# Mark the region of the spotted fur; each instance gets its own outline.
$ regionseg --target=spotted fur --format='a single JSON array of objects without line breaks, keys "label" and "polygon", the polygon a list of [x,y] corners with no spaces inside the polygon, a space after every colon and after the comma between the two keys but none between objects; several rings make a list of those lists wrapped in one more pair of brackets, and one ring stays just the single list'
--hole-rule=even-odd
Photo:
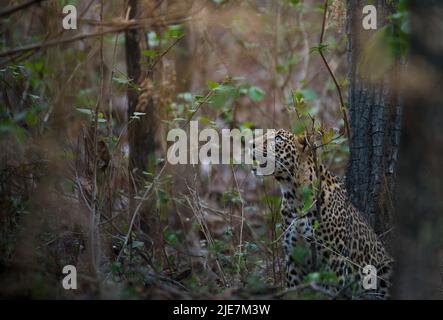
[{"label": "spotted fur", "polygon": [[[332,275],[333,281],[321,280],[322,288],[334,296],[343,296],[372,298],[387,298],[391,271],[392,259],[375,233],[355,207],[349,202],[344,184],[321,164],[317,164],[317,169],[310,149],[304,136],[297,136],[285,130],[278,130],[270,141],[266,136],[256,138],[253,142],[253,159],[260,161],[266,156],[275,160],[275,170],[273,174],[280,186],[282,197],[281,205],[282,235],[286,264],[286,281],[288,287],[296,287],[314,272],[325,275]],[[364,275],[363,268],[369,264],[377,269],[377,289],[363,289],[362,283]],[[310,193],[317,195],[310,208],[304,208],[306,202],[303,197]],[[260,170],[259,166],[252,169],[256,172]]]}]

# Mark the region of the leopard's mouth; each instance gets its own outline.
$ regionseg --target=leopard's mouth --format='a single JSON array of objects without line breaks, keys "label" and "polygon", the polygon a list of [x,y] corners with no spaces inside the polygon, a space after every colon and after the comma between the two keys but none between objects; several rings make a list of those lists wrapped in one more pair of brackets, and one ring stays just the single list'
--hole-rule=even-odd
[{"label": "leopard's mouth", "polygon": [[257,177],[273,175],[274,167],[271,162],[273,161],[273,152],[268,148],[268,144],[264,143],[260,144],[253,140],[254,141],[250,141],[248,150],[250,155],[253,162],[251,172]]},{"label": "leopard's mouth", "polygon": [[267,168],[267,164],[265,163],[259,163],[255,165],[254,165],[251,170],[255,176],[257,176],[262,175],[259,173],[259,169],[265,169]]}]

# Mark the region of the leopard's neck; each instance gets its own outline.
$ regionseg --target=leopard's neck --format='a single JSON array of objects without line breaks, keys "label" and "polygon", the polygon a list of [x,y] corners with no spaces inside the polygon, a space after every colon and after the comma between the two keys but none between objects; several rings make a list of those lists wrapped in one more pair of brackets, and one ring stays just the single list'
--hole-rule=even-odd
[{"label": "leopard's neck", "polygon": [[[336,187],[337,178],[331,173],[320,163],[317,170],[312,157],[308,157],[305,161],[301,162],[297,168],[293,168],[292,174],[289,180],[278,180],[282,196],[281,211],[283,222],[286,225],[291,223],[293,219],[300,217],[301,214],[311,218],[317,210],[316,202],[320,201],[320,207],[326,207],[330,199],[330,195]],[[313,204],[309,210],[306,210],[304,200],[305,196],[302,195],[311,192]],[[318,193],[319,186],[323,192]],[[318,174],[321,180],[316,179]]]}]

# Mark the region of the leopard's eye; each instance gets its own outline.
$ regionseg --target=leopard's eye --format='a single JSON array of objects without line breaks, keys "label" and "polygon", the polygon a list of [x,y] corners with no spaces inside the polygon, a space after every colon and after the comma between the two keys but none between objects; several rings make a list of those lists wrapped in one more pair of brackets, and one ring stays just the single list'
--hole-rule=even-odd
[{"label": "leopard's eye", "polygon": [[275,138],[275,142],[278,143],[282,142],[283,140],[283,138],[279,135],[278,134]]}]

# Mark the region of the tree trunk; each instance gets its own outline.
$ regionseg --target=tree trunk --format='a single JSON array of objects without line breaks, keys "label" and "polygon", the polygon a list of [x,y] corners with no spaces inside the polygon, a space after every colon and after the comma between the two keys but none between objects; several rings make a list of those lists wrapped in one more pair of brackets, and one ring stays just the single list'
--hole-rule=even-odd
[{"label": "tree trunk", "polygon": [[397,63],[387,66],[383,62],[390,61],[389,50],[378,43],[375,48],[370,46],[383,29],[386,23],[386,17],[394,11],[395,1],[390,2],[377,0],[372,2],[377,7],[377,30],[364,30],[362,23],[364,16],[362,12],[364,6],[369,2],[365,0],[347,0],[347,10],[348,58],[350,67],[349,82],[350,80],[348,105],[351,134],[349,142],[350,152],[346,181],[350,200],[359,209],[376,231],[380,233],[389,229],[392,221],[393,201],[392,193],[394,184],[397,156],[400,137],[401,112],[399,96],[394,85],[397,81],[396,75]]},{"label": "tree trunk", "polygon": [[[132,214],[137,204],[136,195],[143,190],[146,176],[143,176],[143,171],[154,171],[155,167],[155,157],[154,153],[156,148],[155,142],[156,126],[154,101],[150,89],[152,82],[152,72],[142,72],[141,65],[141,50],[140,43],[143,43],[145,35],[143,31],[139,29],[125,31],[125,41],[127,72],[128,78],[131,79],[136,86],[129,86],[127,90],[128,104],[128,124],[129,164],[130,213]],[[139,215],[144,220],[154,220],[154,211],[150,208],[149,201],[146,201]],[[129,0],[130,12],[129,18],[131,19],[139,16],[141,2],[137,0]],[[155,229],[155,223],[152,221],[144,223],[144,231],[151,236]],[[134,112],[140,112],[145,114],[136,119],[132,119]],[[139,92],[135,87],[141,88]]]},{"label": "tree trunk", "polygon": [[442,298],[442,276],[441,272],[443,249],[441,233],[443,229],[443,171],[441,166],[443,157],[443,136],[441,131],[443,119],[443,43],[441,18],[443,11],[443,2],[437,0],[424,2],[416,0],[411,3],[411,35],[410,58],[405,78],[409,80],[404,87],[405,101],[401,143],[399,156],[397,188],[398,200],[396,207],[395,222],[396,227],[394,249],[396,263],[394,275],[394,297],[402,299],[431,299]]}]

